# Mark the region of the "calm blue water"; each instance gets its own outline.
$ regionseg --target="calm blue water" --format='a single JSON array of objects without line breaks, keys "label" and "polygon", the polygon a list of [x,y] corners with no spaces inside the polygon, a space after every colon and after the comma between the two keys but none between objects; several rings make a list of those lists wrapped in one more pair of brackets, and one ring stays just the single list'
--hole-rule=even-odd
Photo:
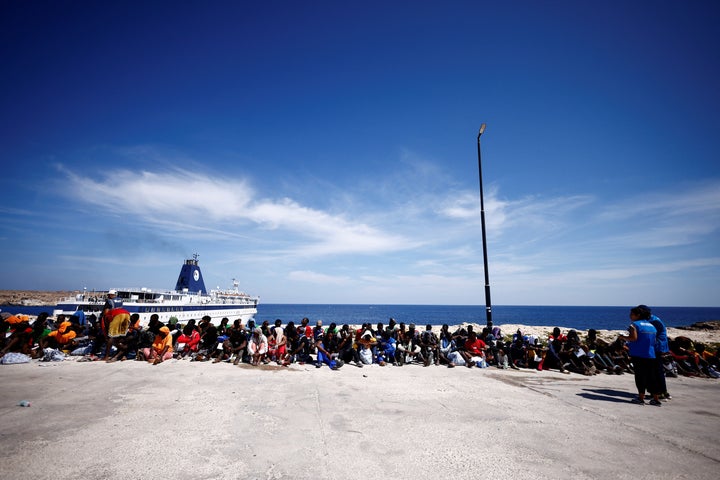
[{"label": "calm blue water", "polygon": [[[333,322],[337,324],[386,323],[391,316],[398,322],[413,323],[420,325],[458,324],[465,322],[473,322],[482,325],[486,324],[485,306],[373,305],[331,305],[260,304],[255,320],[265,320],[274,321],[277,317],[286,322],[291,320],[297,322],[306,316],[314,321],[320,319],[326,324]],[[511,324],[522,324],[534,326],[560,326],[584,330],[589,328],[604,329],[625,329],[629,323],[629,307],[545,306],[500,306],[493,306],[492,316],[494,325]],[[720,308],[688,307],[654,307],[653,312],[664,320],[667,326],[683,326],[702,321],[720,320]]]},{"label": "calm blue water", "polygon": [[[256,318],[257,323],[265,320],[272,321],[279,318],[285,323],[292,320],[297,324],[304,317],[308,317],[311,321],[322,320],[325,325],[333,322],[337,324],[387,323],[390,316],[398,322],[413,323],[420,325],[439,325],[446,323],[450,325],[468,322],[486,325],[485,306],[376,305],[316,304],[260,304]],[[600,329],[625,329],[629,323],[628,315],[630,306],[617,307],[569,306],[500,306],[494,306],[492,312],[494,325],[511,324],[523,324],[533,326],[558,326],[583,330],[591,328]],[[667,326],[683,326],[702,321],[720,320],[720,307],[653,307],[653,313],[659,316]],[[52,307],[24,307],[0,306],[1,311],[36,315],[43,311],[52,312]]]}]

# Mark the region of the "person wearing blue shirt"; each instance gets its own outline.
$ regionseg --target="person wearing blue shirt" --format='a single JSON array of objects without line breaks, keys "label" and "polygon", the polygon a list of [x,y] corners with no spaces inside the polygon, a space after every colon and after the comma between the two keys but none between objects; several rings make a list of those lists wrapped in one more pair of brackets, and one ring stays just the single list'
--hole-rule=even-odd
[{"label": "person wearing blue shirt", "polygon": [[658,379],[659,383],[658,387],[660,392],[659,398],[667,400],[673,399],[669,393],[668,394],[665,373],[664,358],[669,352],[669,345],[666,327],[660,318],[652,314],[651,309],[644,305],[639,305],[638,308],[641,313],[641,318],[647,320],[656,328],[657,332],[655,345],[656,367],[658,371]]},{"label": "person wearing blue shirt", "polygon": [[630,309],[630,318],[632,322],[628,329],[629,335],[620,335],[619,338],[627,341],[635,374],[635,382],[639,396],[631,401],[636,404],[645,405],[644,397],[647,390],[653,397],[649,405],[662,406],[659,397],[660,391],[655,351],[655,346],[657,338],[657,330],[648,319],[643,318],[647,307],[639,306]]}]

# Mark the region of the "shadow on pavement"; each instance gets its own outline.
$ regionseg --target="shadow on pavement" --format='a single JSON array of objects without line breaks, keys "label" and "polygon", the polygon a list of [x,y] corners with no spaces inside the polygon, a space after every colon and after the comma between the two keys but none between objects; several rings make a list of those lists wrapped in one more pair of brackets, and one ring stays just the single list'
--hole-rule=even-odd
[{"label": "shadow on pavement", "polygon": [[631,392],[608,389],[583,389],[584,393],[578,393],[577,395],[590,400],[596,400],[620,403],[626,403],[631,399],[637,395]]}]

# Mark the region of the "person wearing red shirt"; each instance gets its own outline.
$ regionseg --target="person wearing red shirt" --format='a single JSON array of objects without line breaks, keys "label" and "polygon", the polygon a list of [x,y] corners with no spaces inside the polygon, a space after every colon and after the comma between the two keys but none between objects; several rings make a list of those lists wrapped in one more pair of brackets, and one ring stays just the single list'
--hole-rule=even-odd
[{"label": "person wearing red shirt", "polygon": [[470,332],[468,337],[464,344],[465,350],[460,352],[465,360],[467,368],[471,368],[479,363],[477,362],[483,362],[485,357],[485,350],[487,347],[484,341],[478,338],[476,332]]}]

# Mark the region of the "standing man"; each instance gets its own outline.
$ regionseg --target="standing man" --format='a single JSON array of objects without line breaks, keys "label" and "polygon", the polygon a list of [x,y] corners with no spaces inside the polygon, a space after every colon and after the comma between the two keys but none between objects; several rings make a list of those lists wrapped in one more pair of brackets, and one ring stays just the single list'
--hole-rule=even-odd
[{"label": "standing man", "polygon": [[628,329],[629,335],[620,335],[619,339],[627,341],[634,370],[635,382],[638,392],[638,397],[633,399],[632,402],[641,405],[646,405],[644,400],[646,389],[654,398],[648,403],[655,406],[660,406],[658,372],[655,355],[655,346],[657,331],[650,321],[642,318],[647,307],[639,306],[631,309],[629,315],[632,322]]},{"label": "standing man", "polygon": [[659,390],[661,399],[669,400],[673,399],[669,393],[668,394],[665,373],[664,358],[669,352],[669,346],[666,327],[660,318],[652,314],[650,308],[644,305],[639,305],[637,308],[641,311],[643,319],[647,319],[657,330],[655,349],[656,361],[658,372]]}]

